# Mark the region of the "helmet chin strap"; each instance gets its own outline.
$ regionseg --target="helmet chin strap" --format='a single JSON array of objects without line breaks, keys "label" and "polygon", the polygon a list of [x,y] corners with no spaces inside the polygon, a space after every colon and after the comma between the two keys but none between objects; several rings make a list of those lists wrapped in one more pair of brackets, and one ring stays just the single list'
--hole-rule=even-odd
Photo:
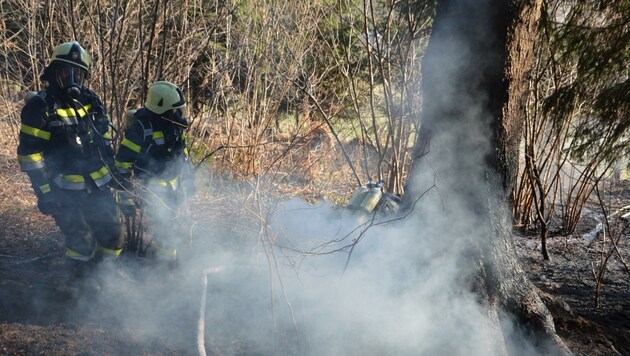
[{"label": "helmet chin strap", "polygon": [[188,128],[188,125],[186,125],[161,115],[160,118],[171,123],[179,126],[184,128]]}]

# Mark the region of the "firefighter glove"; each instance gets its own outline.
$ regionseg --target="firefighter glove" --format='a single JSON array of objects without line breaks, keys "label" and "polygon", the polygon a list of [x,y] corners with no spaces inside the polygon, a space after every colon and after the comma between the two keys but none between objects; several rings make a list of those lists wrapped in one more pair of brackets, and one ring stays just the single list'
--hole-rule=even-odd
[{"label": "firefighter glove", "polygon": [[132,194],[126,191],[121,191],[120,193],[119,191],[120,207],[121,213],[125,216],[131,216],[135,215],[136,211],[136,205]]},{"label": "firefighter glove", "polygon": [[61,207],[61,203],[54,194],[52,191],[38,198],[37,206],[41,213],[47,215],[51,215],[58,211]]}]

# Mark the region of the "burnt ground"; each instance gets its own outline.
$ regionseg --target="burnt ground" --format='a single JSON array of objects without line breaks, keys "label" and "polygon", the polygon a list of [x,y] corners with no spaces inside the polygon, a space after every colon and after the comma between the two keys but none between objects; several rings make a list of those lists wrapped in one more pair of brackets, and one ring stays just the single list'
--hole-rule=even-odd
[{"label": "burnt ground", "polygon": [[576,232],[570,236],[552,236],[548,243],[551,261],[543,261],[538,236],[517,236],[516,247],[522,263],[532,281],[541,291],[543,299],[553,314],[557,332],[576,355],[630,355],[630,271],[628,264],[630,257],[630,221],[619,218],[630,210],[620,211],[622,207],[630,205],[630,184],[627,180],[608,186],[608,193],[602,199],[612,215],[608,220],[610,229],[602,229],[606,221],[597,202],[589,203]]},{"label": "burnt ground", "polygon": [[[596,278],[599,268],[601,252],[592,247],[585,246],[581,240],[558,237],[551,239],[549,246],[552,252],[551,261],[543,262],[537,243],[530,239],[518,238],[517,244],[521,254],[522,263],[527,270],[530,278],[541,291],[543,299],[553,314],[557,332],[573,352],[578,355],[630,355],[630,274],[616,261],[608,260],[609,267],[602,278],[598,301],[596,299]],[[627,247],[619,250],[627,256],[630,251]]]},{"label": "burnt ground", "polygon": [[[89,288],[71,287],[64,283],[67,277],[63,263],[63,238],[56,230],[51,219],[37,216],[36,212],[30,210],[27,214],[42,223],[29,232],[8,228],[0,232],[0,355],[68,354],[149,355],[196,354],[194,335],[180,335],[177,339],[186,341],[174,343],[167,338],[138,336],[131,327],[103,317],[108,314],[110,308],[118,308],[123,301],[112,300],[108,303],[96,303],[102,310],[85,313],[93,296]],[[611,243],[605,243],[601,231],[589,242],[599,217],[594,212],[589,219],[584,219],[589,226],[581,227],[579,232],[570,237],[556,236],[549,240],[552,261],[542,261],[538,236],[518,236],[515,242],[522,262],[553,314],[558,333],[576,355],[630,355],[630,277],[623,257],[630,258],[630,247],[624,234],[617,243],[619,254],[614,250],[606,265],[606,270],[601,279],[600,293],[596,302],[596,283],[602,259],[611,249]],[[213,354],[238,354],[241,347],[235,346],[232,353],[225,348]],[[175,331],[164,324],[164,333],[171,334]],[[191,331],[195,321],[192,315],[188,320]],[[213,345],[207,345],[210,355]]]},{"label": "burnt ground", "polygon": [[[63,238],[59,233],[53,231],[40,236],[4,238],[0,242],[0,355],[73,355],[77,354],[140,355],[186,354],[188,351],[166,343],[156,338],[147,342],[146,338],[139,339],[137,333],[128,327],[108,318],[112,311],[117,309],[126,301],[113,299],[103,302],[103,298],[97,296],[95,287],[85,282],[72,280],[65,267],[63,257]],[[130,283],[122,279],[122,283]]]},{"label": "burnt ground", "polygon": [[[162,322],[149,332],[139,333],[143,320],[153,313],[176,312],[182,317],[177,305],[128,305],[129,301],[120,299],[114,292],[104,297],[88,288],[71,286],[64,282],[67,278],[63,262],[63,240],[51,218],[38,214],[29,184],[14,160],[15,142],[2,142],[0,153],[0,227],[0,355],[170,355],[197,354],[194,332],[196,315],[182,315],[186,326]],[[571,236],[554,236],[548,240],[552,261],[543,261],[537,236],[516,236],[516,247],[522,263],[530,278],[540,290],[544,300],[553,314],[558,334],[576,355],[630,355],[630,274],[626,263],[630,258],[629,232],[623,230],[625,223],[611,230],[613,234],[592,233],[601,218],[600,209],[593,202],[577,232]],[[612,193],[605,198],[612,211],[630,203],[630,182],[609,188]],[[256,348],[252,345],[240,345],[238,339],[229,345],[215,345],[208,339],[206,346],[209,354],[243,354]],[[151,277],[145,268],[131,259],[126,262],[130,269],[139,272],[130,279],[121,278],[121,288],[136,288],[134,280]],[[137,324],[123,323],[117,318],[109,317],[112,310],[121,310],[139,320]],[[177,290],[176,281],[170,280],[161,291],[151,290],[152,294],[168,295]],[[189,302],[196,309],[199,302],[199,293],[191,296]],[[616,249],[612,249],[610,234],[617,241]],[[597,280],[601,281],[599,296],[596,301]],[[605,259],[605,274],[598,273]]]}]

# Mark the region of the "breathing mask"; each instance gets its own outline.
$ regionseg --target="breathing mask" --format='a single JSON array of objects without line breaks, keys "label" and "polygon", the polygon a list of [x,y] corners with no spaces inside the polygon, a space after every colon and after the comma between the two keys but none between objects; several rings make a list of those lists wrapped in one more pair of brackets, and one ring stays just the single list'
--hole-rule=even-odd
[{"label": "breathing mask", "polygon": [[53,80],[60,90],[71,98],[74,99],[78,99],[81,93],[81,89],[87,73],[83,68],[69,64],[61,64],[57,63],[54,72],[54,76]]}]

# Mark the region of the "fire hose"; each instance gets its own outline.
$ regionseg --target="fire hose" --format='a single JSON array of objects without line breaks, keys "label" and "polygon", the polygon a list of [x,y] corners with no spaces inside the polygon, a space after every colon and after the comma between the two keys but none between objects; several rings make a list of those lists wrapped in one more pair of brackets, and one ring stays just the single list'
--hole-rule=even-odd
[{"label": "fire hose", "polygon": [[207,296],[207,286],[208,274],[214,274],[222,272],[226,269],[222,265],[217,267],[210,268],[203,270],[202,283],[202,294],[201,298],[199,316],[197,324],[197,348],[200,356],[206,356],[205,343],[205,315]]}]

